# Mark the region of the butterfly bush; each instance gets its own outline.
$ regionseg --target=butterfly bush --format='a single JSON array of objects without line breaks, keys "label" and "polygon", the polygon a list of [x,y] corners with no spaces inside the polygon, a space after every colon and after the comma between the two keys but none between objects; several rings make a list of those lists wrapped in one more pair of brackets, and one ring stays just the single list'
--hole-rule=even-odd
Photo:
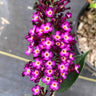
[{"label": "butterfly bush", "polygon": [[[33,54],[34,61],[30,61],[26,64],[24,68],[24,72],[21,74],[24,76],[29,76],[31,81],[35,83],[38,83],[40,80],[47,85],[49,85],[50,91],[50,96],[52,96],[53,92],[58,90],[59,89],[59,85],[66,79],[67,79],[67,75],[71,72],[75,72],[79,73],[79,64],[75,64],[73,63],[75,52],[74,54],[74,50],[73,46],[76,42],[74,38],[74,34],[71,33],[72,27],[72,23],[70,20],[71,16],[72,18],[72,13],[68,11],[71,8],[69,7],[64,7],[71,1],[69,0],[38,0],[39,3],[35,3],[36,12],[33,13],[32,20],[33,27],[31,28],[30,29],[27,36],[25,36],[26,39],[29,43],[28,49],[25,52],[25,54],[29,56],[31,54]],[[36,96],[45,96],[48,90],[44,92],[44,88],[39,85],[36,85],[36,86],[32,88],[33,95]],[[63,12],[66,11],[66,13]]]}]

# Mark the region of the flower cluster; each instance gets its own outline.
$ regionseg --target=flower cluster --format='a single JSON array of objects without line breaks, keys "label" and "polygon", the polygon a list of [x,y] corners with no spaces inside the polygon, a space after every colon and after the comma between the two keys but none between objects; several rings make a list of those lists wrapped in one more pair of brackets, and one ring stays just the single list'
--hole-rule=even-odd
[{"label": "flower cluster", "polygon": [[[71,32],[72,28],[71,24],[73,23],[68,21],[67,19],[70,19],[72,17],[72,13],[69,12],[69,11],[65,14],[61,13],[64,11],[70,9],[70,7],[66,8],[65,6],[71,1],[69,0],[47,0],[37,0],[39,1],[39,5],[38,3],[35,4],[36,10],[36,11],[37,12],[33,13],[32,20],[33,27],[31,28],[30,29],[27,36],[25,36],[26,40],[30,43],[28,47],[28,50],[25,51],[25,54],[29,56],[31,53],[33,54],[34,62],[31,61],[25,65],[24,72],[21,74],[24,76],[30,76],[30,81],[32,81],[35,83],[39,82],[40,80],[41,79],[44,84],[45,82],[47,86],[48,84],[51,90],[51,94],[50,96],[52,95],[53,91],[55,91],[59,89],[59,85],[67,78],[68,73],[72,72],[76,72],[79,73],[79,64],[75,64],[73,63],[74,57],[74,50],[73,45],[75,42],[74,36],[73,36]],[[40,96],[46,96],[43,94],[45,94],[44,90],[41,86],[37,85],[35,85],[37,86],[32,88],[33,95]]]}]

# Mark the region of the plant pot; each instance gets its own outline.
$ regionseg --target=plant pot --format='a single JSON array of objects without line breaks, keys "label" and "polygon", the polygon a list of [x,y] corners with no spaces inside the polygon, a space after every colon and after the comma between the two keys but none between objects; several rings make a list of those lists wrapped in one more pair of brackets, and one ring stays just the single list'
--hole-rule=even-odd
[{"label": "plant pot", "polygon": [[[82,54],[79,48],[79,46],[77,38],[77,30],[79,22],[79,20],[81,16],[86,9],[86,7],[87,9],[89,4],[86,2],[85,4],[81,9],[76,19],[76,23],[74,29],[74,30],[76,34],[76,38],[77,42],[75,46],[78,54]],[[96,72],[96,68],[94,67],[86,60],[85,63],[90,70],[94,72]]]}]

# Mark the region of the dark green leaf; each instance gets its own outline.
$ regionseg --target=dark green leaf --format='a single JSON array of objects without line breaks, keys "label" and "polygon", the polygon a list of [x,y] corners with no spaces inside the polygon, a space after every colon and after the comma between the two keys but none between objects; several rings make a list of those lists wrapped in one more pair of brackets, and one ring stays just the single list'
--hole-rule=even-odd
[{"label": "dark green leaf", "polygon": [[88,55],[89,51],[84,54],[75,56],[75,58],[74,63],[77,64],[77,63],[80,64],[79,73],[79,74],[75,73],[77,72],[69,73],[67,79],[63,81],[63,83],[59,86],[59,90],[56,92],[63,92],[69,89],[74,83],[77,79],[83,68],[86,57]]},{"label": "dark green leaf", "polygon": [[44,87],[44,91],[46,91],[47,85],[41,81],[41,78],[38,85],[41,85],[39,86]]},{"label": "dark green leaf", "polygon": [[93,3],[89,5],[89,8],[96,8],[96,3]]}]

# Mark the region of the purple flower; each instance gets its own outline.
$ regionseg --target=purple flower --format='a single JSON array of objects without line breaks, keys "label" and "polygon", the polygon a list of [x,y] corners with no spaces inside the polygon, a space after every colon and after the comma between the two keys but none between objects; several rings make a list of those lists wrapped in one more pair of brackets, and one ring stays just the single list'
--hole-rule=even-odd
[{"label": "purple flower", "polygon": [[68,50],[69,51],[70,51],[69,48],[63,48],[59,54],[61,55],[59,56],[65,56],[63,55],[68,56],[69,54]]},{"label": "purple flower", "polygon": [[33,81],[35,84],[35,82],[37,78],[33,76],[30,76],[30,81]]},{"label": "purple flower", "polygon": [[37,59],[36,57],[35,62],[33,62],[33,67],[37,68],[35,69],[40,69],[42,64],[43,64],[43,61],[38,58]]},{"label": "purple flower", "polygon": [[33,28],[30,28],[29,33],[29,34],[33,36],[35,33],[36,25],[34,25]]},{"label": "purple flower", "polygon": [[62,72],[61,75],[63,78],[64,79],[68,78],[67,77],[68,72]]},{"label": "purple flower", "polygon": [[[32,42],[34,38],[34,36],[30,36],[32,35],[28,36],[30,35],[27,36],[27,41],[30,42]],[[25,36],[25,38],[26,38],[26,37]]]},{"label": "purple flower", "polygon": [[68,57],[64,56],[60,57],[62,62],[65,64]]},{"label": "purple flower", "polygon": [[25,67],[24,70],[23,75],[26,76],[30,76],[31,72],[31,71],[30,67]]},{"label": "purple flower", "polygon": [[61,42],[60,48],[64,48],[68,45],[62,41]]},{"label": "purple flower", "polygon": [[79,70],[78,70],[80,66],[81,65],[77,64],[75,66],[75,70],[78,74],[79,72]]},{"label": "purple flower", "polygon": [[60,72],[60,73],[66,71],[68,71],[68,66],[63,64],[63,63],[59,64],[58,63],[58,68]]},{"label": "purple flower", "polygon": [[46,25],[42,24],[41,27],[43,29],[44,33],[47,33],[52,31],[53,30],[53,26],[52,28],[51,23],[47,22]]},{"label": "purple flower", "polygon": [[33,95],[35,95],[35,96],[41,93],[40,92],[41,87],[38,85],[37,86],[32,88]]},{"label": "purple flower", "polygon": [[53,46],[54,45],[54,41],[51,41],[49,37],[46,37],[46,40],[42,42],[46,49],[50,49],[52,45]]},{"label": "purple flower", "polygon": [[46,68],[44,72],[46,74],[44,75],[51,76],[54,74],[54,70],[51,68],[48,68],[47,70]]},{"label": "purple flower", "polygon": [[32,21],[37,22],[39,19],[39,13],[33,13],[32,19],[33,17]]},{"label": "purple flower", "polygon": [[55,46],[60,46],[60,42],[57,41],[55,44],[57,45]]},{"label": "purple flower", "polygon": [[71,35],[70,37],[68,32],[65,32],[65,33],[61,35],[64,40],[65,43],[69,43],[69,41],[73,40],[72,36]]},{"label": "purple flower", "polygon": [[37,27],[36,30],[37,33],[38,31],[38,35],[41,36],[42,35],[44,31],[43,28],[39,27],[41,28]]},{"label": "purple flower", "polygon": [[52,81],[49,87],[50,87],[50,89],[54,90],[58,90],[59,88],[59,83],[56,81]]},{"label": "purple flower", "polygon": [[53,79],[53,77],[50,77],[46,76],[42,78],[42,82],[45,83],[47,84],[45,85],[49,85]]},{"label": "purple flower", "polygon": [[47,50],[44,52],[42,52],[42,57],[44,57],[44,60],[49,60],[53,55],[51,51]]},{"label": "purple flower", "polygon": [[68,19],[72,17],[72,13],[68,12],[67,11],[66,15]]},{"label": "purple flower", "polygon": [[57,31],[56,31],[54,36],[53,34],[53,39],[55,39],[57,41],[61,39],[60,32],[61,31]]},{"label": "purple flower", "polygon": [[62,83],[63,81],[62,77],[61,79],[60,77],[58,80],[59,83]]},{"label": "purple flower", "polygon": [[32,53],[33,49],[33,47],[32,49],[29,45],[28,48],[29,49],[25,51],[25,55],[29,55],[28,56]]},{"label": "purple flower", "polygon": [[73,62],[74,59],[74,55],[76,55],[74,53],[70,53],[69,56],[69,60],[70,58]]},{"label": "purple flower", "polygon": [[36,70],[32,71],[32,75],[36,78],[38,78],[39,74],[40,74],[39,70],[35,69]]},{"label": "purple flower", "polygon": [[51,67],[55,66],[55,61],[49,60],[44,64],[46,66],[44,67],[53,68]]},{"label": "purple flower", "polygon": [[69,24],[66,20],[66,22],[63,23],[65,24],[61,24],[61,28],[65,30],[66,31],[70,32],[71,30],[71,28],[69,28]]},{"label": "purple flower", "polygon": [[36,57],[40,54],[40,50],[41,51],[39,47],[37,46],[35,50],[33,52],[33,56]]},{"label": "purple flower", "polygon": [[51,7],[49,7],[47,11],[46,9],[45,12],[46,16],[51,17],[53,16],[53,8]]}]

